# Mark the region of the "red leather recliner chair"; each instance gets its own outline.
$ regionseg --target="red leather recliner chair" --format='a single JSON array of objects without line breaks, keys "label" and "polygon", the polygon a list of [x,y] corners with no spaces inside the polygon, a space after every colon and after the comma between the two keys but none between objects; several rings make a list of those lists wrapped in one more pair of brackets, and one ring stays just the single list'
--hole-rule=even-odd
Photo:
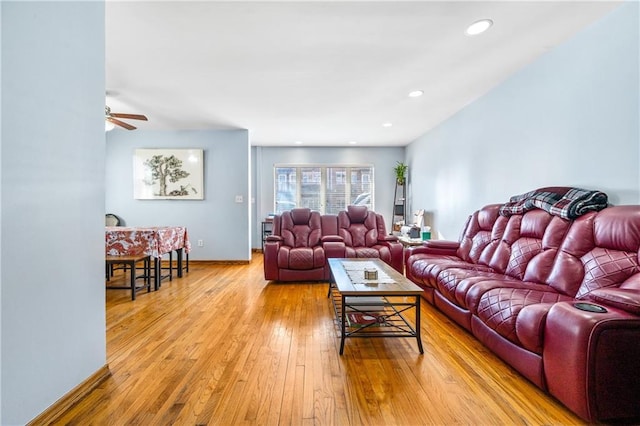
[{"label": "red leather recliner chair", "polygon": [[349,205],[346,211],[340,211],[337,216],[338,220],[338,235],[343,238],[345,246],[345,258],[379,258],[403,274],[403,247],[396,237],[387,235],[383,217],[370,210],[365,206],[357,205]]},{"label": "red leather recliner chair", "polygon": [[265,279],[269,280],[290,281],[322,280],[326,279],[325,267],[326,263],[324,250],[321,244],[322,233],[320,213],[306,208],[296,208],[274,217],[273,234],[266,239],[264,255]]}]

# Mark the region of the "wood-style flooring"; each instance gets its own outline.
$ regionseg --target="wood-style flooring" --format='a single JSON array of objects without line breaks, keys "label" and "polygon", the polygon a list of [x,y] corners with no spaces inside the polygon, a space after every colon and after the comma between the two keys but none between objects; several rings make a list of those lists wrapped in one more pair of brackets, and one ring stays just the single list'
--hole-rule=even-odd
[{"label": "wood-style flooring", "polygon": [[274,283],[263,280],[262,254],[256,253],[249,265],[222,265],[193,262],[184,278],[165,281],[158,292],[141,292],[133,302],[128,290],[109,290],[106,295],[107,357],[112,376],[62,417],[56,424],[75,425],[346,425],[559,425],[584,423],[551,397],[545,394],[501,361],[471,336],[425,302],[422,306],[422,336],[425,354],[419,355],[415,339],[347,339],[343,356],[338,355],[339,343],[325,283]]}]

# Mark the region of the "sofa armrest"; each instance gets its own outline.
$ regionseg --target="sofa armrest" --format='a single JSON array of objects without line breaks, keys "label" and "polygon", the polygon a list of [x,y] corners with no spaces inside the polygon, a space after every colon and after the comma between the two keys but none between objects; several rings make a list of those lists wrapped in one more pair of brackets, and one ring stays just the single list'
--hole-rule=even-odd
[{"label": "sofa armrest", "polygon": [[395,242],[399,241],[397,236],[393,235],[384,235],[380,236],[379,234],[378,239],[378,241],[381,242]]},{"label": "sofa armrest", "polygon": [[321,237],[321,243],[334,242],[344,242],[344,238],[340,236],[336,235],[327,235]]},{"label": "sofa armrest", "polygon": [[637,400],[640,393],[640,363],[636,360],[640,359],[640,316],[608,306],[603,312],[584,311],[585,305],[578,305],[583,301],[556,303],[549,311],[545,326],[544,336],[543,361],[545,378],[549,392],[569,408],[588,421],[640,417],[640,405]]},{"label": "sofa armrest", "polygon": [[324,252],[325,259],[334,258],[346,258],[346,245],[341,241],[327,241],[322,243],[322,245]]},{"label": "sofa armrest", "polygon": [[378,239],[378,244],[388,248],[390,253],[389,265],[402,274],[404,273],[404,246],[398,240],[396,236],[389,236],[393,238],[387,239]]},{"label": "sofa armrest", "polygon": [[632,314],[640,315],[640,291],[633,289],[609,288],[604,288],[602,289],[595,290],[586,295],[588,299],[601,304],[621,309]]},{"label": "sofa armrest", "polygon": [[408,253],[404,256],[408,258],[410,255],[417,254],[429,254],[448,255],[455,256],[459,247],[459,242],[455,241],[439,240],[425,240],[422,245],[409,247],[406,249]]},{"label": "sofa armrest", "polygon": [[263,263],[265,280],[277,280],[279,279],[278,254],[279,250],[282,245],[282,238],[278,236],[268,236],[264,246]]}]

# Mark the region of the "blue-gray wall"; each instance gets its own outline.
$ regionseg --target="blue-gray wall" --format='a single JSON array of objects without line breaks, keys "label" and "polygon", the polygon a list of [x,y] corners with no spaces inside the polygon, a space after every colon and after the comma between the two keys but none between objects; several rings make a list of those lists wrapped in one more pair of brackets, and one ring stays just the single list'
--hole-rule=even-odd
[{"label": "blue-gray wall", "polygon": [[635,204],[640,201],[639,144],[639,4],[635,2],[623,5],[507,80],[498,87],[407,147],[406,158],[410,168],[410,180],[413,184],[412,209],[423,208],[434,213],[435,227],[441,238],[456,240],[468,214],[486,204],[506,202],[510,196],[545,186],[575,186],[605,191],[613,204]]},{"label": "blue-gray wall", "polygon": [[1,138],[1,256],[1,402],[0,425],[24,425],[106,364],[104,264],[104,89],[105,67],[104,4],[100,2],[3,2],[1,6],[2,121]]},{"label": "blue-gray wall", "polygon": [[274,211],[274,176],[273,172],[275,164],[370,164],[374,166],[375,204],[375,210],[383,215],[388,229],[391,230],[392,208],[394,199],[395,177],[394,169],[396,162],[404,160],[405,147],[389,147],[383,148],[373,147],[253,147],[252,151],[254,200],[255,204],[253,219],[254,229],[252,247],[261,248],[260,226],[263,219],[270,213]]},{"label": "blue-gray wall", "polygon": [[[247,261],[251,258],[250,241],[250,168],[250,149],[247,130],[197,131],[145,131],[140,129],[133,131],[115,129],[107,134],[106,163],[106,211],[117,215],[124,219],[126,225],[139,226],[186,225],[192,248],[190,260],[234,260]],[[136,148],[200,148],[204,150],[204,200],[139,200],[133,198],[133,155]],[[242,196],[242,203],[236,203],[236,195]],[[203,240],[204,246],[198,247],[197,240]]]}]

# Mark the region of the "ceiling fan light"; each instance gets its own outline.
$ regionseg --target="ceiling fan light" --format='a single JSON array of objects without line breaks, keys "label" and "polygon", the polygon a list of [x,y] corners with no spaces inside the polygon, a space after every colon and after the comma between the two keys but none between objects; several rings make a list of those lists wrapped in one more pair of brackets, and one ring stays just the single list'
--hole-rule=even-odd
[{"label": "ceiling fan light", "polygon": [[109,120],[105,120],[105,132],[107,132],[113,130],[115,127],[115,125],[111,122]]},{"label": "ceiling fan light", "polygon": [[472,24],[466,29],[465,33],[470,36],[474,36],[482,33],[489,29],[493,25],[493,21],[490,19],[484,19],[477,21]]}]

